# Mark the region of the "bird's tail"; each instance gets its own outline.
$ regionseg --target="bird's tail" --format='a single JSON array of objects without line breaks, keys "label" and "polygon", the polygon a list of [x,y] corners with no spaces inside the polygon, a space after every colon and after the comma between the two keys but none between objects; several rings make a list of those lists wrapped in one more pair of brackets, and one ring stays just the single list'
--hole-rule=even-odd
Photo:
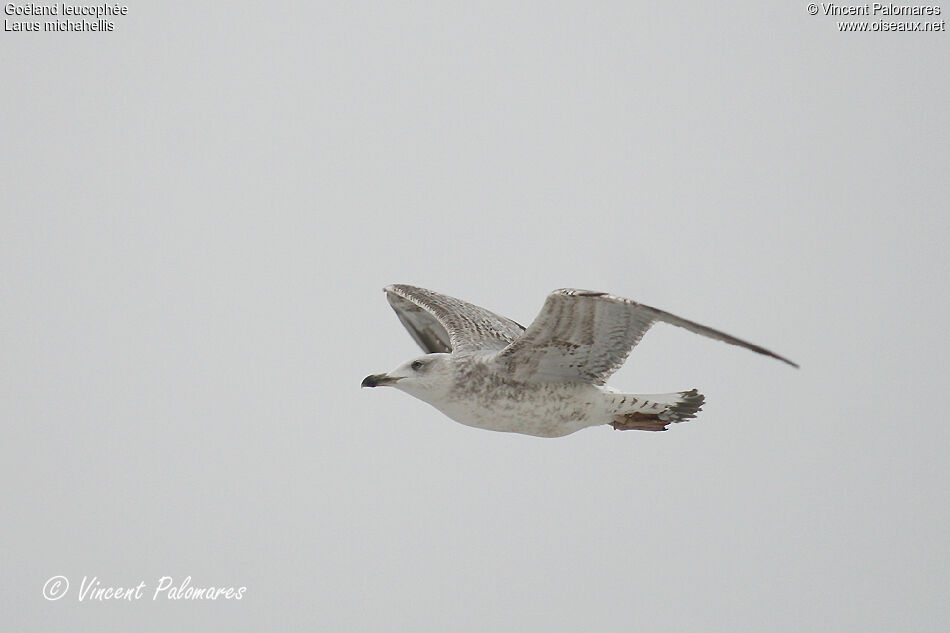
[{"label": "bird's tail", "polygon": [[613,404],[614,414],[610,423],[616,430],[637,430],[660,431],[666,430],[669,424],[694,418],[704,404],[704,396],[695,389],[687,391],[664,394],[613,394]]}]

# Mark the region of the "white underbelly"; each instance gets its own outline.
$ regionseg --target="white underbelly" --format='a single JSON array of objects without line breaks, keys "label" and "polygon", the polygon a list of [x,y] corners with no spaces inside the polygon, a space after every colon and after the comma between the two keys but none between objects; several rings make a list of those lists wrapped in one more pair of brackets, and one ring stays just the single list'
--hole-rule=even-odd
[{"label": "white underbelly", "polygon": [[607,423],[609,419],[603,394],[600,388],[586,384],[560,384],[554,385],[538,385],[525,389],[513,389],[505,393],[497,390],[484,397],[473,399],[450,398],[443,402],[431,404],[454,420],[468,426],[497,431],[518,433],[543,437],[560,437],[588,427]]}]

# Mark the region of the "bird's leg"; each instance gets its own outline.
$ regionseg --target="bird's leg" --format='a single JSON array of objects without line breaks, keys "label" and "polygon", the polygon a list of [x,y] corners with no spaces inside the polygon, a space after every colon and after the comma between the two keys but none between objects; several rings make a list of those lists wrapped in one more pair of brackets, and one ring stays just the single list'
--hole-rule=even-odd
[{"label": "bird's leg", "polygon": [[634,412],[615,416],[610,424],[616,430],[633,430],[656,431],[665,431],[671,422],[670,420],[661,420],[657,414],[647,414],[639,412]]}]

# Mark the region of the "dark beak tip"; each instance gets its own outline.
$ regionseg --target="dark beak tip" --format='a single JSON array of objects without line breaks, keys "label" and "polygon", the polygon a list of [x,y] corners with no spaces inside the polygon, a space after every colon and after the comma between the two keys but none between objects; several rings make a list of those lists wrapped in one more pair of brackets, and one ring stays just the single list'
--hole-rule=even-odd
[{"label": "dark beak tip", "polygon": [[361,387],[372,387],[392,385],[400,379],[391,377],[388,374],[385,373],[381,374],[368,375],[361,383]]}]

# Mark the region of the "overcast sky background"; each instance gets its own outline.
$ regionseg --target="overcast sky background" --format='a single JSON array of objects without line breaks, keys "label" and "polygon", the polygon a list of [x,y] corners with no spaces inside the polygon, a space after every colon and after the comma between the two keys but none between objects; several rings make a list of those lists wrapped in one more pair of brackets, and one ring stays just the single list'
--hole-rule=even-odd
[{"label": "overcast sky background", "polygon": [[[0,471],[5,519],[0,530],[0,627],[5,631],[335,630],[340,631],[938,631],[948,622],[950,579],[947,371],[950,33],[838,33],[834,18],[808,15],[803,2],[633,4],[499,3],[341,3],[133,3],[111,33],[0,33],[3,78],[0,231]],[[708,400],[701,417],[660,434],[591,429],[554,441],[467,428],[397,390],[359,390],[360,380],[419,353],[379,291],[395,281],[435,288],[528,324],[553,288],[576,286],[628,296],[764,345],[802,364],[801,370],[664,325],[651,331],[610,384],[632,393],[701,388]],[[162,575],[197,586],[247,586],[244,600],[194,603],[150,599]],[[76,592],[84,575],[118,587],[146,582],[146,598],[134,603],[78,602]],[[65,598],[49,603],[41,589],[56,574],[73,583]]]}]

